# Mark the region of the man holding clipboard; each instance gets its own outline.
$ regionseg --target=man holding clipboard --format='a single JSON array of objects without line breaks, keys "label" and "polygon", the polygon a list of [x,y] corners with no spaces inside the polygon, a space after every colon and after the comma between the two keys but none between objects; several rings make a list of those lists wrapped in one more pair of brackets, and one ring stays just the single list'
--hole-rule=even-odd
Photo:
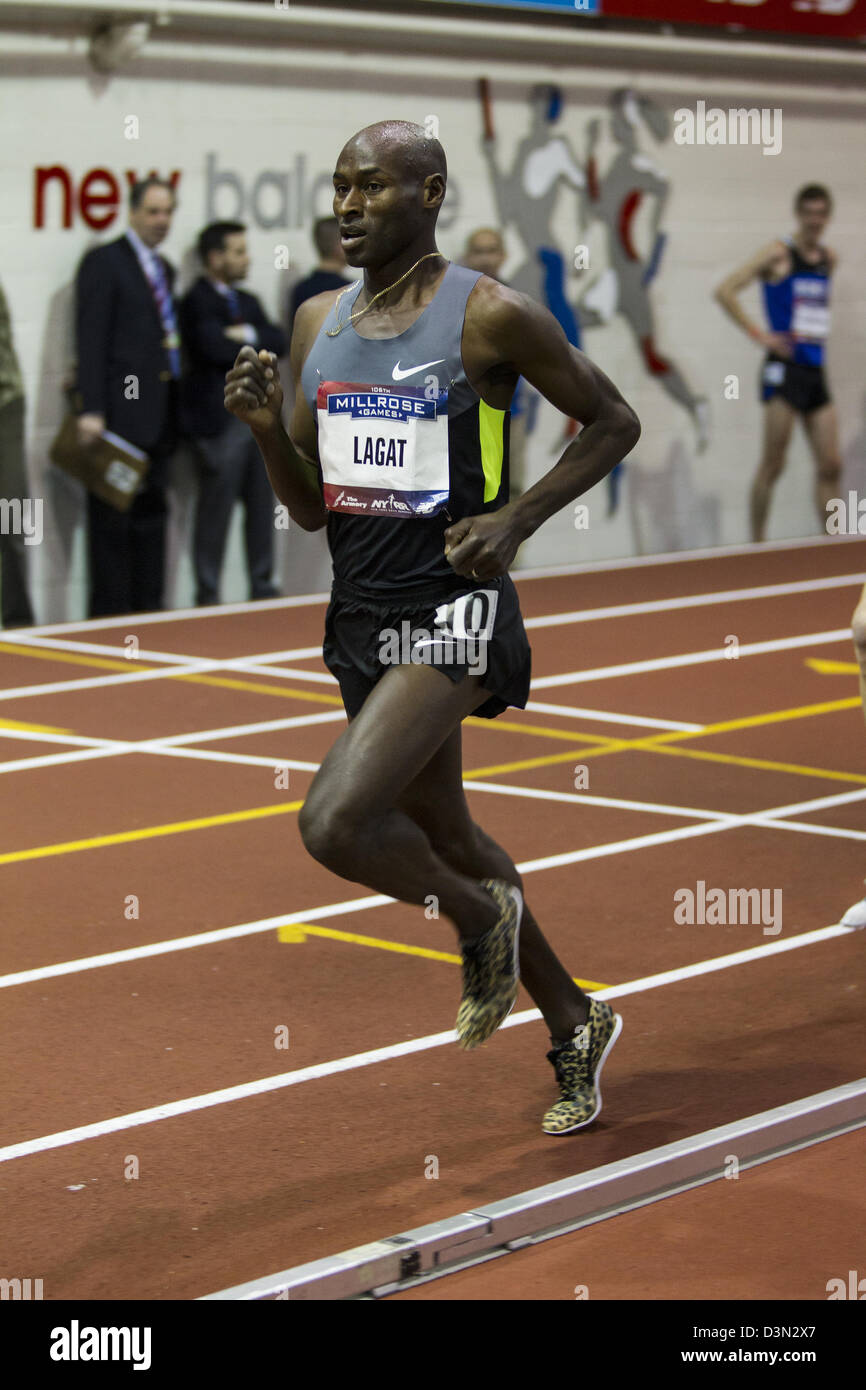
[{"label": "man holding clipboard", "polygon": [[[76,285],[77,382],[79,407],[76,431],[78,445],[93,450],[96,465],[108,432],[115,454],[122,444],[128,469],[139,452],[150,460],[131,504],[123,507],[123,485],[110,501],[112,477],[107,490],[80,473],[88,485],[90,617],[160,610],[163,605],[167,468],[176,443],[177,383],[180,372],[180,345],[172,293],[175,270],[155,249],[168,234],[174,209],[173,186],[162,180],[150,177],[131,186],[129,227],[122,237],[87,254],[79,267]],[[135,483],[124,473],[127,488]]]}]

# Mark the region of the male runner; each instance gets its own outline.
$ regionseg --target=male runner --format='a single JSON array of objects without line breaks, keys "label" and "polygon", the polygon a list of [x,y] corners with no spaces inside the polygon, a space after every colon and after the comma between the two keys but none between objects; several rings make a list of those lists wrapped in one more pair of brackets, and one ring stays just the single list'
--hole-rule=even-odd
[{"label": "male runner", "polygon": [[[342,149],[334,176],[334,204],[348,264],[363,271],[355,285],[313,297],[299,309],[289,355],[297,391],[289,439],[280,423],[282,393],[274,357],[245,346],[226,378],[225,406],[251,426],[277,497],[304,530],[327,529],[335,577],[325,623],[324,660],[339,682],[350,724],[319,766],[298,819],[304,844],[314,858],[341,876],[403,901],[421,905],[432,895],[457,929],[463,959],[463,994],[456,1025],[461,1046],[474,1048],[494,1032],[515,1004],[519,973],[547,1023],[561,1098],[543,1118],[544,1132],[560,1135],[588,1125],[602,1107],[597,1078],[622,1023],[607,1003],[585,996],[552,952],[522,897],[522,879],[508,854],[471,819],[461,783],[461,721],[471,713],[492,719],[510,704],[525,708],[530,683],[530,651],[508,567],[523,539],[605,476],[639,438],[640,423],[610,381],[569,342],[548,310],[476,271],[449,264],[435,248],[435,223],[447,186],[444,150],[417,125],[389,120],[362,130]],[[514,503],[508,503],[507,408],[521,373],[560,410],[585,424],[552,471]],[[383,632],[412,631],[412,649],[399,664],[381,660]]]},{"label": "male runner", "polygon": [[[810,184],[800,189],[793,204],[799,227],[793,236],[769,242],[716,289],[716,299],[740,327],[768,351],[762,370],[762,397],[765,407],[762,458],[750,492],[752,540],[763,541],[772,488],[783,470],[795,416],[800,414],[817,468],[815,500],[823,529],[827,520],[827,504],[838,492],[840,468],[836,412],[824,378],[825,344],[829,327],[830,277],[836,269],[837,257],[819,242],[832,210],[831,194],[822,185]],[[757,277],[763,282],[764,303],[771,330],[765,331],[754,325],[739,304],[737,295]]]}]

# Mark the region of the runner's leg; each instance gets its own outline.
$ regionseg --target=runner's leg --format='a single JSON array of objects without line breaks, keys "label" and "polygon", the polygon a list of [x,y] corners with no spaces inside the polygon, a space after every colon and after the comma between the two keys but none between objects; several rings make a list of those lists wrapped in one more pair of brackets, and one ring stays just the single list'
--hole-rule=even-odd
[{"label": "runner's leg", "polygon": [[[508,853],[472,819],[464,794],[462,778],[462,730],[459,726],[448,736],[430,760],[398,799],[397,805],[423,829],[436,853],[456,870],[474,879],[499,878],[517,886],[523,892],[523,880]],[[555,1041],[571,1038],[577,1025],[586,1021],[589,999],[569,975],[549,945],[525,901],[518,942],[521,981],[540,1010]]]},{"label": "runner's leg", "polygon": [[841,468],[836,407],[831,401],[804,416],[804,428],[810,444],[816,467],[815,502],[823,529],[826,528],[828,503],[839,495]]},{"label": "runner's leg", "polygon": [[478,677],[468,676],[457,684],[430,665],[393,665],[378,682],[354,719],[330,749],[315,776],[299,816],[299,828],[308,853],[335,873],[403,901],[421,904],[432,894],[463,937],[478,937],[498,921],[497,906],[479,881],[453,869],[434,850],[427,835],[406,813],[396,808],[397,800],[463,718],[490,697]]},{"label": "runner's leg", "polygon": [[750,500],[752,539],[757,542],[765,540],[765,530],[772,489],[784,467],[796,411],[777,393],[765,404],[763,445],[761,461],[752,485]]}]

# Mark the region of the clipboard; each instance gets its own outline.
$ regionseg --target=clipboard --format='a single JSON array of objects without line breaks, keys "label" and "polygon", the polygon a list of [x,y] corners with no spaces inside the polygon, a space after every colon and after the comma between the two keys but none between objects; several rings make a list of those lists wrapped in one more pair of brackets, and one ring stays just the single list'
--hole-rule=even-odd
[{"label": "clipboard", "polygon": [[78,480],[90,491],[117,510],[127,512],[142,487],[150,466],[150,460],[144,452],[120,437],[106,430],[93,445],[81,446],[77,436],[77,415],[70,411],[66,416],[49,452],[50,460],[67,473]]}]

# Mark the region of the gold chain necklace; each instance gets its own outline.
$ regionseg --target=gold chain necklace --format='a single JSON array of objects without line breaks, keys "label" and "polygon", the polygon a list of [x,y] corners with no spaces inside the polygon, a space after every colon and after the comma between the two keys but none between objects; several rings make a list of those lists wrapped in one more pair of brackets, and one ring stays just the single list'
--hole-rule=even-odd
[{"label": "gold chain necklace", "polygon": [[[355,312],[342,322],[338,322],[337,327],[326,331],[326,336],[337,336],[343,328],[349,325],[368,311],[378,298],[400,285],[424,260],[441,255],[437,250],[422,256],[408,271],[395,282],[377,293],[361,310]],[[342,298],[353,286],[349,285],[339,294],[335,302],[335,317],[339,312],[339,305]]]}]

